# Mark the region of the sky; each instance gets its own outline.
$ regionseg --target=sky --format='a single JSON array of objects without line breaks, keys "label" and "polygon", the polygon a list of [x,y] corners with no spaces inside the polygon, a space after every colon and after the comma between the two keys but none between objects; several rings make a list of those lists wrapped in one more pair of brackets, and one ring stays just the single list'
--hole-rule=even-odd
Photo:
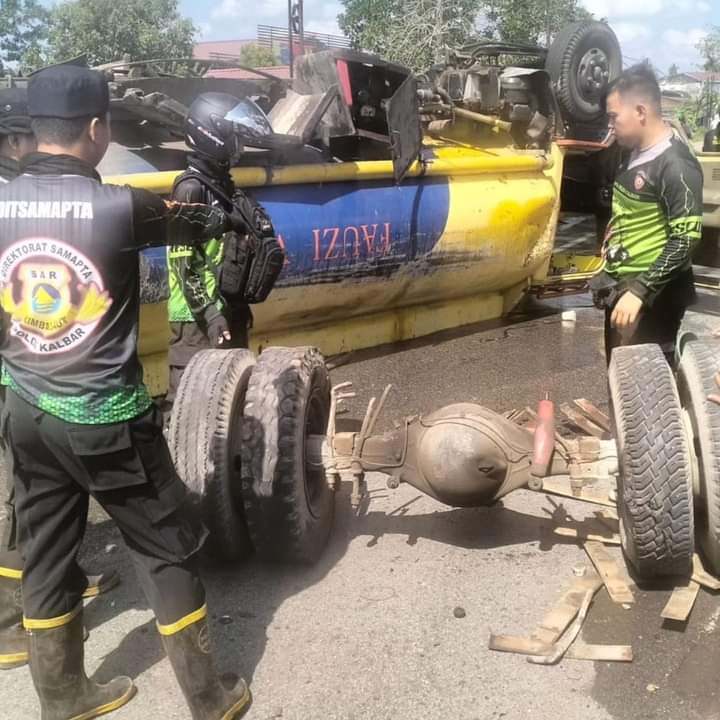
[{"label": "sky", "polygon": [[[580,0],[597,18],[607,18],[619,37],[627,62],[648,58],[664,73],[675,62],[681,70],[690,71],[699,69],[701,61],[695,46],[714,24],[720,25],[720,0]],[[182,11],[196,21],[204,40],[224,40],[255,37],[257,24],[286,26],[287,22],[287,0],[181,0]],[[305,28],[310,31],[339,34],[336,19],[342,7],[337,0],[305,0]]]}]

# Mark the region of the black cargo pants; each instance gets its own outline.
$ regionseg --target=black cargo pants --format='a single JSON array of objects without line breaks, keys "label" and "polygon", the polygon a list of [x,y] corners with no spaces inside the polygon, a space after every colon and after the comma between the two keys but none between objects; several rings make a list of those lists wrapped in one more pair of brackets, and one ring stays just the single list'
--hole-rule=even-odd
[{"label": "black cargo pants", "polygon": [[613,348],[624,345],[659,344],[672,368],[673,366],[677,336],[688,307],[697,301],[692,270],[688,270],[679,275],[660,291],[650,307],[643,307],[633,335],[629,338],[622,335],[616,328],[612,327],[610,320],[613,308],[605,308],[605,338],[606,360],[609,365]]},{"label": "black cargo pants", "polygon": [[177,476],[162,431],[161,412],[155,407],[130,422],[94,426],[69,423],[41,411],[8,389],[3,420],[4,435],[13,457],[19,546],[24,560],[22,583],[23,608],[27,626],[42,627],[43,621],[60,622],[77,612],[87,581],[76,560],[87,522],[89,495],[94,497],[117,524],[130,551],[142,588],[161,628],[173,627],[205,606],[205,592],[196,570],[197,555],[207,532],[188,510],[185,487]]}]

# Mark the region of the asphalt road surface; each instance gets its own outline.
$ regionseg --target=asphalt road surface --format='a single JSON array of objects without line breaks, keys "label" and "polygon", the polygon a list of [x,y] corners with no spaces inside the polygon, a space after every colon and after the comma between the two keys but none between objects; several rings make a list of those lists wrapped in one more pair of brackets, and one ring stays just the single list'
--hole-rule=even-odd
[{"label": "asphalt road surface", "polygon": [[[339,492],[333,540],[318,565],[308,569],[271,568],[255,561],[234,567],[206,568],[212,634],[219,668],[246,676],[256,698],[247,720],[610,720],[692,720],[720,718],[718,671],[720,664],[720,601],[703,590],[687,625],[664,625],[659,613],[670,595],[668,588],[638,588],[636,605],[628,610],[610,602],[603,589],[596,597],[582,636],[588,641],[632,645],[636,657],[632,665],[565,661],[554,667],[533,666],[520,656],[488,651],[489,633],[528,634],[573,578],[572,568],[587,561],[575,542],[551,535],[552,519],[568,514],[577,520],[592,514],[593,507],[520,490],[491,508],[457,510],[440,505],[408,487],[388,491],[381,476],[370,477],[370,500],[359,517],[350,512],[348,489]],[[333,381],[351,380],[365,400],[391,382],[395,387],[383,421],[432,410],[453,401],[472,401],[500,411],[536,403],[547,390],[557,402],[584,397],[606,407],[605,372],[601,346],[601,316],[581,296],[570,303],[577,311],[576,321],[562,321],[556,307],[537,308],[500,327],[447,335],[377,353],[361,353],[336,360]],[[118,569],[124,582],[118,589],[87,604],[86,621],[91,634],[86,647],[88,669],[101,681],[121,672],[133,676],[140,692],[128,706],[112,715],[120,720],[189,719],[188,714],[119,536],[113,525],[96,512],[84,549],[87,569]],[[40,715],[27,668],[1,674],[1,718],[27,720]],[[360,399],[351,414],[362,412]]]}]

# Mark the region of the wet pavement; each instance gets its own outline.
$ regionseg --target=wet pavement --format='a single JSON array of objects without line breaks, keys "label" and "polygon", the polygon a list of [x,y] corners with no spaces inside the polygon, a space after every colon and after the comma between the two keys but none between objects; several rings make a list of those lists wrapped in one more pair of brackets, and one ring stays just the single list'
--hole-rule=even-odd
[{"label": "wet pavement", "polygon": [[[491,508],[451,510],[407,487],[388,491],[381,476],[369,476],[370,498],[359,518],[350,511],[347,487],[339,493],[335,527],[328,551],[314,568],[294,569],[272,567],[253,561],[234,567],[206,568],[213,639],[221,669],[241,673],[251,681],[256,700],[247,720],[501,720],[636,720],[709,720],[720,717],[717,676],[720,659],[720,598],[702,591],[687,626],[667,627],[659,617],[670,590],[642,588],[631,610],[612,604],[602,589],[592,606],[583,637],[589,642],[632,644],[636,659],[631,665],[566,661],[555,667],[533,666],[520,656],[489,652],[489,633],[528,634],[573,579],[572,568],[585,560],[584,552],[571,540],[553,536],[551,518],[569,514],[577,520],[592,514],[594,507],[520,490]],[[459,401],[476,402],[498,411],[534,405],[547,391],[557,403],[583,397],[607,408],[601,316],[583,296],[527,306],[501,326],[475,328],[401,346],[332,359],[334,382],[352,380],[359,395],[348,415],[357,419],[370,395],[379,395],[387,383],[395,385],[380,424]],[[89,668],[102,680],[116,673],[132,674],[140,690],[136,699],[112,717],[128,720],[188,717],[116,529],[95,512],[85,548],[86,567],[119,569],[124,582],[115,592],[90,602],[85,615],[91,633],[86,648]],[[4,717],[21,720],[39,717],[27,668],[0,675]],[[575,310],[575,320],[563,320],[560,310]]]}]

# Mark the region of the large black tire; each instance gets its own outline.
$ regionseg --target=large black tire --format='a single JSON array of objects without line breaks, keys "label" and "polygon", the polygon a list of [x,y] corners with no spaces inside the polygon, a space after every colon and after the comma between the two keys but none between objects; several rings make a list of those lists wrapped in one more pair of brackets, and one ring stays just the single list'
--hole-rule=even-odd
[{"label": "large black tire", "polygon": [[620,471],[618,487],[618,502],[623,550],[640,577],[647,578],[663,575],[684,574],[690,570],[694,548],[694,527],[691,458],[677,390],[672,372],[660,347],[656,345],[636,345],[614,349],[609,369],[609,387],[615,425]]},{"label": "large black tire", "polygon": [[599,119],[603,114],[603,96],[609,84],[617,78],[622,71],[622,53],[616,35],[605,22],[585,21],[569,25],[557,35],[549,49],[545,66],[555,87],[556,96],[562,110],[564,119],[569,122],[588,123]]},{"label": "large black tire", "polygon": [[709,339],[688,339],[682,346],[678,370],[678,383],[682,404],[690,416],[698,465],[698,496],[696,500],[696,511],[697,537],[713,572],[720,575],[720,405],[708,400],[708,395],[720,393],[714,378],[720,370],[720,341]]},{"label": "large black tire", "polygon": [[247,387],[255,362],[255,356],[248,350],[232,350],[208,350],[197,353],[184,371],[174,404],[168,437],[168,442],[178,474],[189,490],[191,497],[209,530],[208,544],[213,554],[227,560],[241,560],[253,551],[245,522],[241,497],[240,462],[240,447],[242,440],[242,414]]},{"label": "large black tire", "polygon": [[245,402],[242,459],[243,500],[248,527],[257,553],[267,559],[290,563],[312,563],[318,559],[327,543],[334,515],[334,494],[327,484],[323,467],[308,465],[306,439],[308,435],[324,435],[327,431],[330,403],[330,380],[322,355],[313,348],[277,348],[266,349],[260,356],[251,377]]}]

